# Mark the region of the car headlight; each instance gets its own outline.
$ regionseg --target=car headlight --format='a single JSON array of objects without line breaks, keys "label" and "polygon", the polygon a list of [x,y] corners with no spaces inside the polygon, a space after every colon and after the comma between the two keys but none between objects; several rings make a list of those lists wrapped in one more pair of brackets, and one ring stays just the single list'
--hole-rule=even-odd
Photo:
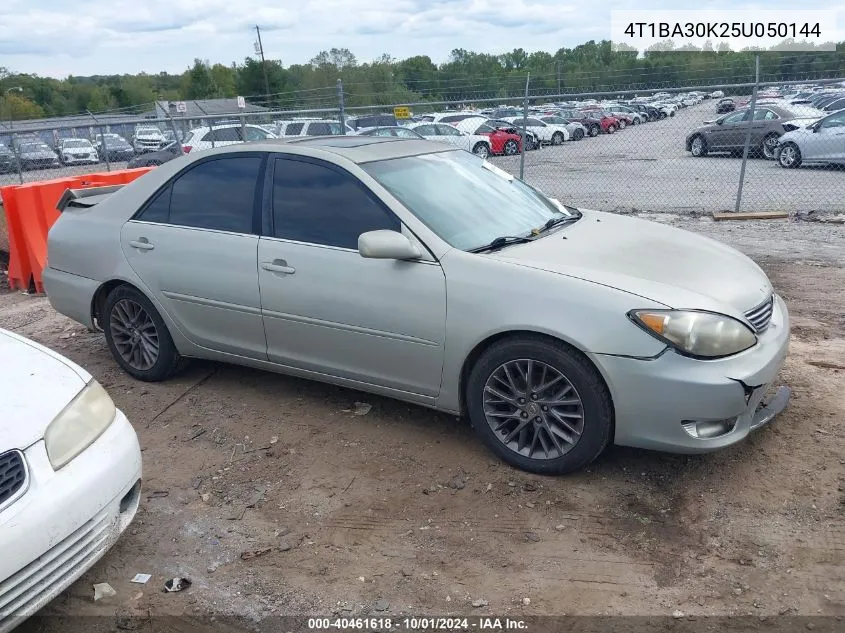
[{"label": "car headlight", "polygon": [[684,355],[702,358],[718,358],[733,355],[756,345],[757,337],[747,325],[729,316],[710,312],[673,310],[636,310],[628,313],[629,318],[652,335],[673,347]]},{"label": "car headlight", "polygon": [[55,470],[59,470],[92,444],[112,423],[116,414],[116,408],[108,393],[96,380],[92,380],[62,411],[49,425],[44,436],[49,461]]}]

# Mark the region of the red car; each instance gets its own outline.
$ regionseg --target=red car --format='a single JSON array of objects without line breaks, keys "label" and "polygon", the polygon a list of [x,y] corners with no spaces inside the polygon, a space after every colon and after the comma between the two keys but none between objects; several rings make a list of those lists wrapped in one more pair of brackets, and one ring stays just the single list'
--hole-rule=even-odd
[{"label": "red car", "polygon": [[495,127],[491,125],[489,120],[483,117],[471,117],[453,124],[455,128],[462,132],[469,134],[475,134],[487,136],[490,140],[491,146],[491,153],[495,155],[515,155],[521,152],[522,145],[521,138],[514,128],[505,128]]},{"label": "red car", "polygon": [[626,127],[624,125],[620,127],[620,120],[604,111],[597,109],[585,109],[581,111],[586,115],[599,120],[601,128],[604,133],[611,134],[615,133],[619,129]]}]

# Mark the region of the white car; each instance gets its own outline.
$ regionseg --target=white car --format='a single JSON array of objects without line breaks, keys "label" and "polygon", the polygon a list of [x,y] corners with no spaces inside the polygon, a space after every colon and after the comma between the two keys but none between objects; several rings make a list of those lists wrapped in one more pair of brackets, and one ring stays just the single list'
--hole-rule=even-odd
[{"label": "white car", "polygon": [[569,121],[564,117],[556,115],[539,116],[539,118],[545,123],[564,126],[569,134],[570,138],[575,141],[584,139],[588,132],[587,128],[581,123],[573,121]]},{"label": "white car", "polygon": [[250,141],[259,141],[278,138],[276,135],[257,125],[248,124],[244,126],[238,123],[218,125],[211,127],[205,126],[191,130],[182,144],[185,153],[195,152]]},{"label": "white car", "polygon": [[407,126],[428,140],[443,142],[462,148],[485,159],[489,157],[492,152],[490,138],[484,135],[474,134],[459,130],[454,126],[444,123],[432,123],[422,122]]},{"label": "white car", "polygon": [[149,125],[136,127],[132,141],[133,150],[138,154],[149,152],[158,151],[167,141],[161,130],[157,126]]},{"label": "white car", "polygon": [[560,145],[571,138],[565,125],[550,124],[543,121],[538,118],[529,116],[525,119],[522,117],[507,117],[502,119],[511,123],[519,129],[522,129],[524,123],[527,130],[535,134],[543,144]]},{"label": "white car", "polygon": [[0,452],[0,633],[7,632],[55,598],[101,558],[132,522],[139,504],[142,470],[141,452],[135,431],[123,413],[117,409],[105,389],[82,368],[52,350],[0,328]]},{"label": "white car", "polygon": [[812,123],[787,132],[780,137],[778,145],[775,151],[775,157],[781,166],[787,168],[796,168],[806,163],[836,164],[845,165],[845,111],[839,111]]},{"label": "white car", "polygon": [[99,163],[99,156],[96,149],[89,140],[80,138],[70,138],[60,140],[57,149],[57,153],[62,164],[65,165],[90,164],[95,164]]},{"label": "white car", "polygon": [[[319,136],[342,135],[342,128],[339,121],[326,119],[317,119],[315,120],[301,120],[281,121],[277,122],[279,137],[300,136]],[[347,124],[345,134],[350,135],[355,134],[355,130]]]},{"label": "white car", "polygon": [[419,119],[421,122],[438,123],[447,123],[452,124],[471,118],[482,116],[479,112],[471,111],[464,111],[460,112],[445,112],[422,115]]}]

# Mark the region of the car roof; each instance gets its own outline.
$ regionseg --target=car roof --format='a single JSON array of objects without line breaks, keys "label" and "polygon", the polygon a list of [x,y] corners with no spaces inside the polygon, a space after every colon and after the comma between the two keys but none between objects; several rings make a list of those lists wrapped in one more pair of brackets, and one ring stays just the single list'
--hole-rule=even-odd
[{"label": "car roof", "polygon": [[[243,151],[254,151],[260,148],[281,151],[288,147],[306,148],[316,150],[315,154],[328,153],[345,158],[355,163],[360,164],[383,160],[451,151],[462,151],[448,145],[432,141],[394,137],[352,135],[348,136],[335,135],[331,136],[293,137],[241,144],[221,148],[215,153],[223,153]],[[207,151],[200,155],[209,155]]]}]

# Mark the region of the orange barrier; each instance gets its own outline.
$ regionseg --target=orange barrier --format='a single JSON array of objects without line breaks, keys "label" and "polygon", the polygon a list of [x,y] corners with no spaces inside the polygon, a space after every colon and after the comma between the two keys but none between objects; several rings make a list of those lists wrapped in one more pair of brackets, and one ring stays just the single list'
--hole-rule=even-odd
[{"label": "orange barrier", "polygon": [[65,190],[128,183],[151,170],[152,167],[139,168],[89,174],[10,186],[0,187],[9,233],[9,258],[8,280],[11,288],[26,290],[33,284],[37,292],[43,292],[42,273],[47,261],[47,237],[49,229],[60,215],[56,207]]}]

